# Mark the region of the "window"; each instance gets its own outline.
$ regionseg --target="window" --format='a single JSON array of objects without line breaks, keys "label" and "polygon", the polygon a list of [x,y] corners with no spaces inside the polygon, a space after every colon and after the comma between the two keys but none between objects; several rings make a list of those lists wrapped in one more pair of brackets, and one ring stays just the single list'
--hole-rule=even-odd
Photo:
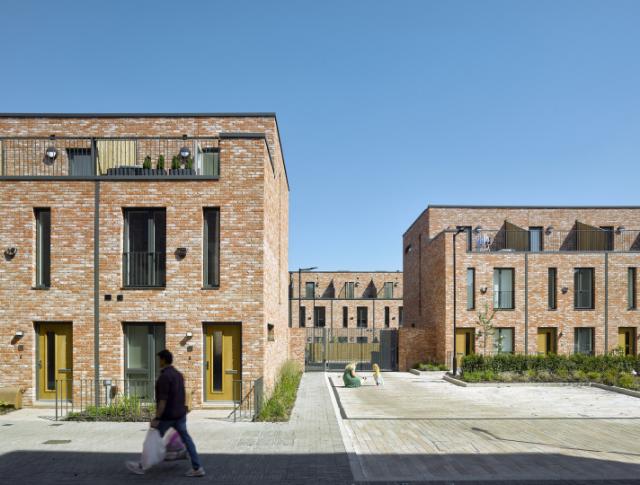
[{"label": "window", "polygon": [[634,267],[630,267],[628,270],[628,309],[637,309],[637,269]]},{"label": "window", "polygon": [[46,288],[50,287],[50,262],[51,222],[51,212],[49,208],[39,208],[34,211],[36,222],[36,287],[41,288]]},{"label": "window", "polygon": [[557,309],[557,268],[548,268],[548,308],[552,310]]},{"label": "window", "polygon": [[161,287],[165,285],[166,261],[166,213],[164,209],[125,209],[125,222],[123,274],[125,287]]},{"label": "window", "polygon": [[533,252],[539,252],[543,250],[543,227],[529,227],[529,250]]},{"label": "window", "polygon": [[203,175],[215,176],[219,176],[220,172],[220,154],[219,149],[215,148],[205,148],[202,153],[203,159]]},{"label": "window", "polygon": [[475,268],[468,268],[467,271],[467,310],[473,310],[475,307]]},{"label": "window", "polygon": [[514,269],[510,268],[495,268],[493,280],[494,288],[494,309],[514,309]]},{"label": "window", "polygon": [[354,297],[354,282],[346,282],[345,285],[345,299],[353,299]]},{"label": "window", "polygon": [[575,328],[574,352],[584,354],[593,355],[594,343],[594,328]]},{"label": "window", "polygon": [[366,328],[368,325],[368,307],[357,307],[357,327],[362,328]]},{"label": "window", "polygon": [[219,229],[220,225],[219,216],[220,212],[218,208],[203,208],[204,224],[203,257],[204,279],[203,283],[205,287],[215,287],[219,286],[219,252],[220,244]]},{"label": "window", "polygon": [[348,326],[348,308],[347,306],[343,306],[342,309],[342,324],[344,328],[347,328]]},{"label": "window", "polygon": [[306,307],[302,306],[300,306],[299,309],[299,327],[305,327],[306,325]]},{"label": "window", "polygon": [[398,309],[398,322],[399,326],[403,326],[403,308],[401,305]]},{"label": "window", "polygon": [[460,228],[464,229],[466,240],[467,251],[472,251],[473,249],[473,236],[472,227],[470,226],[457,226]]},{"label": "window", "polygon": [[153,398],[155,380],[160,375],[159,362],[156,356],[157,352],[165,348],[165,328],[163,324],[128,323],[124,325],[125,343],[125,379],[127,379],[127,390],[131,395],[148,397]]},{"label": "window", "polygon": [[325,327],[326,321],[326,314],[325,310],[326,310],[324,306],[318,306],[314,307],[314,326],[317,327]]},{"label": "window", "polygon": [[614,226],[599,226],[604,232],[604,251],[614,251]]},{"label": "window", "polygon": [[574,271],[574,305],[575,309],[594,309],[594,272],[593,268],[576,268]]},{"label": "window", "polygon": [[315,298],[315,283],[313,282],[306,282],[305,285],[305,298],[306,298],[310,299]]},{"label": "window", "polygon": [[493,336],[493,349],[495,353],[513,353],[514,332],[514,328],[495,328]]},{"label": "window", "polygon": [[392,299],[393,297],[393,289],[394,285],[393,282],[386,282],[384,283],[383,292],[383,298],[388,299]]},{"label": "window", "polygon": [[389,328],[390,326],[390,307],[386,306],[384,308],[384,323],[386,328]]},{"label": "window", "polygon": [[267,340],[271,342],[275,341],[275,327],[273,324],[269,323],[267,325]]}]

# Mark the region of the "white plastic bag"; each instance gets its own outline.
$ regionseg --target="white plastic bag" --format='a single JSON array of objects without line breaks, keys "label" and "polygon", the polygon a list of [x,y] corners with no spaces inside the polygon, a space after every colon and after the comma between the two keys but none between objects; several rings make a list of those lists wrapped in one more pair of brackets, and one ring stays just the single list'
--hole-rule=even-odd
[{"label": "white plastic bag", "polygon": [[158,430],[154,428],[150,428],[147,433],[144,442],[141,460],[142,468],[146,470],[159,463],[160,463],[164,460],[166,452],[166,447]]}]

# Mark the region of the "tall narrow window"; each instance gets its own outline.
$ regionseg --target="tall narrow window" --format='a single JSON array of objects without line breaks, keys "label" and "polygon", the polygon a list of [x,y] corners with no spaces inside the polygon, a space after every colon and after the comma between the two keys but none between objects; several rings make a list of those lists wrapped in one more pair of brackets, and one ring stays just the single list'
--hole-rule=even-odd
[{"label": "tall narrow window", "polygon": [[495,353],[513,353],[514,332],[514,328],[495,328],[493,334],[493,345]]},{"label": "tall narrow window", "polygon": [[576,328],[575,330],[574,349],[575,353],[580,353],[584,354],[593,355],[594,347],[594,328]]},{"label": "tall narrow window", "polygon": [[164,209],[125,209],[125,225],[123,267],[124,287],[161,287],[165,285],[166,263],[166,213]]},{"label": "tall narrow window", "polygon": [[548,308],[552,310],[557,309],[557,268],[548,268]]},{"label": "tall narrow window", "polygon": [[529,227],[529,250],[532,252],[539,252],[543,250],[543,227]]},{"label": "tall narrow window", "polygon": [[631,266],[628,270],[628,309],[637,309],[637,268]]},{"label": "tall narrow window", "polygon": [[219,255],[220,241],[219,232],[220,223],[219,218],[220,212],[218,208],[203,208],[204,224],[204,240],[203,251],[204,287],[215,287],[219,286]]},{"label": "tall narrow window", "polygon": [[302,306],[300,306],[299,311],[299,327],[305,327],[306,325],[306,307]]},{"label": "tall narrow window", "polygon": [[345,285],[345,299],[353,299],[354,297],[354,282],[346,282]]},{"label": "tall narrow window", "polygon": [[343,306],[342,311],[342,324],[344,328],[347,328],[348,326],[348,308],[347,306]]},{"label": "tall narrow window", "polygon": [[385,282],[384,285],[384,290],[383,294],[385,299],[392,299],[393,297],[393,282]]},{"label": "tall narrow window", "polygon": [[399,326],[403,326],[403,308],[401,305],[398,309],[398,322]]},{"label": "tall narrow window", "polygon": [[386,328],[389,328],[390,326],[390,307],[386,306],[384,308],[384,323]]},{"label": "tall narrow window", "polygon": [[368,307],[357,307],[357,327],[362,328],[366,328],[368,325]]},{"label": "tall narrow window", "polygon": [[35,209],[36,229],[36,287],[41,288],[46,288],[50,287],[50,256],[51,222],[51,213],[49,208],[40,208]]},{"label": "tall narrow window", "polygon": [[219,149],[215,148],[205,148],[202,153],[203,161],[203,175],[215,176],[219,176],[220,172],[220,164]]},{"label": "tall narrow window", "polygon": [[468,268],[467,271],[467,310],[473,310],[475,307],[475,268]]},{"label": "tall narrow window", "polygon": [[510,268],[495,268],[493,281],[494,285],[494,309],[514,309],[514,269]]},{"label": "tall narrow window", "polygon": [[305,298],[310,299],[314,298],[315,296],[315,283],[313,282],[306,282],[305,285]]},{"label": "tall narrow window", "polygon": [[326,321],[326,310],[324,306],[318,306],[314,307],[314,326],[317,327],[325,327]]},{"label": "tall narrow window", "polygon": [[160,372],[159,363],[156,356],[157,352],[165,348],[165,328],[163,324],[124,323],[125,345],[125,377],[128,381],[128,390],[132,395],[153,397],[153,385]]},{"label": "tall narrow window", "polygon": [[576,268],[574,271],[574,305],[575,309],[594,309],[594,272],[593,268]]}]

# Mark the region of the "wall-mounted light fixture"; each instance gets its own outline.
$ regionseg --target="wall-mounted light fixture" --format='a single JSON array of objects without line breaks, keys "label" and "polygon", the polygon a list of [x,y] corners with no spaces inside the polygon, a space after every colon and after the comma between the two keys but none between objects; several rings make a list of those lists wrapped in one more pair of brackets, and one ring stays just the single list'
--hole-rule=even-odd
[{"label": "wall-mounted light fixture", "polygon": [[565,287],[562,287],[561,291],[564,295],[565,294],[568,292],[568,287],[564,286]]},{"label": "wall-mounted light fixture", "polygon": [[478,234],[479,233],[482,231],[482,226],[479,225],[474,228],[474,233]]},{"label": "wall-mounted light fixture", "polygon": [[193,333],[189,331],[187,331],[185,335],[185,338],[191,338],[193,337]]},{"label": "wall-mounted light fixture", "polygon": [[182,259],[186,257],[187,253],[187,248],[185,247],[178,247],[175,252],[176,257],[180,259]]},{"label": "wall-mounted light fixture", "polygon": [[482,286],[479,288],[481,293],[484,294],[487,292],[487,286]]},{"label": "wall-mounted light fixture", "polygon": [[551,225],[546,228],[545,233],[546,235],[550,235],[553,231],[554,229],[552,225]]},{"label": "wall-mounted light fixture", "polygon": [[46,148],[45,153],[45,161],[50,164],[54,162],[58,155],[58,151],[54,146],[50,146]]},{"label": "wall-mounted light fixture", "polygon": [[182,159],[184,160],[188,159],[191,155],[191,151],[190,150],[187,146],[183,146],[180,150],[179,154]]},{"label": "wall-mounted light fixture", "polygon": [[17,253],[17,248],[15,247],[9,247],[5,249],[4,254],[7,259],[13,259]]},{"label": "wall-mounted light fixture", "polygon": [[16,339],[20,339],[21,338],[24,336],[24,332],[20,330],[17,330],[14,335]]},{"label": "wall-mounted light fixture", "polygon": [[624,230],[625,232],[625,227],[621,225],[622,226],[618,226],[617,230],[616,228],[616,233],[619,234],[621,234]]}]

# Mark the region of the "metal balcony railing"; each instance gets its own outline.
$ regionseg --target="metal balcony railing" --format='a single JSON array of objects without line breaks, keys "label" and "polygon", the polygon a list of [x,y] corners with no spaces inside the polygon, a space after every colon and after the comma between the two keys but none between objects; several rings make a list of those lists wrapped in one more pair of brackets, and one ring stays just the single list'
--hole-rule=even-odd
[{"label": "metal balcony railing", "polygon": [[163,252],[123,252],[123,261],[124,287],[161,287],[165,286],[166,267],[166,254]]},{"label": "metal balcony railing", "polygon": [[103,137],[0,137],[0,176],[80,176],[163,176],[172,175],[193,176],[197,175],[212,176],[219,176],[219,165],[218,138],[212,137],[181,138],[177,137],[127,137],[123,138]]},{"label": "metal balcony railing", "polygon": [[640,251],[640,230],[617,230],[611,231],[577,230],[554,230],[549,232],[537,233],[535,238],[527,231],[489,230],[473,231],[468,241],[468,250],[472,252],[593,252],[603,251],[624,252]]}]

